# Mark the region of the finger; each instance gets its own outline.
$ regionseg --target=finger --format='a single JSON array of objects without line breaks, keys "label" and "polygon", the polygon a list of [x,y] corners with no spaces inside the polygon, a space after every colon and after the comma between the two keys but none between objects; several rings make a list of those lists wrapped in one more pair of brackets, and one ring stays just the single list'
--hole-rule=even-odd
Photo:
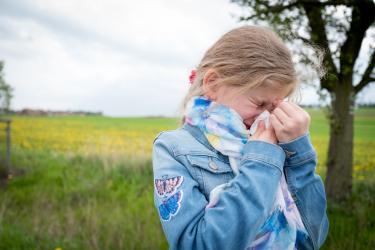
[{"label": "finger", "polygon": [[307,111],[301,107],[296,103],[290,101],[288,102],[290,105],[290,107],[294,108],[296,112],[301,113],[303,113]]},{"label": "finger", "polygon": [[257,139],[259,135],[264,129],[264,125],[262,120],[261,119],[258,123],[255,131],[254,134],[252,134],[250,138],[255,139],[256,137]]},{"label": "finger", "polygon": [[292,108],[293,108],[298,111],[304,111],[304,109],[298,105],[298,104],[293,102],[289,102]]},{"label": "finger", "polygon": [[296,113],[295,114],[295,118],[298,118],[302,120],[305,117],[310,117],[310,116],[306,110],[301,107],[297,104],[292,102],[289,102],[289,106],[294,109]]},{"label": "finger", "polygon": [[292,106],[290,102],[286,101],[283,101],[279,103],[275,109],[279,108],[283,110],[285,114],[291,118],[292,118],[296,115],[294,114],[298,111],[295,109],[296,108]]},{"label": "finger", "polygon": [[270,140],[270,141],[274,141],[275,144],[277,142],[277,138],[275,134],[275,130],[273,128],[269,127],[264,131],[263,132],[261,136],[262,138],[266,138]]},{"label": "finger", "polygon": [[268,127],[265,122],[265,130],[272,132],[274,132],[274,128],[272,123],[271,122],[269,118],[268,121]]},{"label": "finger", "polygon": [[272,126],[274,129],[275,130],[279,131],[283,126],[283,125],[277,117],[278,116],[273,115],[275,114],[270,114],[270,122],[272,125]]},{"label": "finger", "polygon": [[260,120],[258,124],[258,125],[257,132],[258,130],[258,129],[263,130],[265,127],[264,121],[262,120]]},{"label": "finger", "polygon": [[260,120],[258,123],[255,133],[257,135],[261,134],[265,129],[265,125],[263,120]]},{"label": "finger", "polygon": [[277,117],[281,124],[286,125],[286,123],[288,123],[291,119],[292,118],[288,116],[284,111],[284,110],[278,107],[272,111],[272,115],[273,114]]}]

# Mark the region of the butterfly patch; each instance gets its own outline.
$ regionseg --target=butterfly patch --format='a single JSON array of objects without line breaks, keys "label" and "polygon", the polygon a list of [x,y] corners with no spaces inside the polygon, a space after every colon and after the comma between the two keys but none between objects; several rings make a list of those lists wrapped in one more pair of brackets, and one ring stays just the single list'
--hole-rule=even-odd
[{"label": "butterfly patch", "polygon": [[161,218],[166,221],[169,221],[172,216],[176,215],[180,208],[180,203],[182,199],[183,193],[182,191],[179,191],[167,199],[162,201],[162,203],[159,207],[159,210]]},{"label": "butterfly patch", "polygon": [[183,176],[179,176],[168,178],[166,177],[168,176],[163,176],[163,178],[161,179],[156,179],[154,180],[155,188],[159,197],[164,198],[168,197],[175,193],[178,187],[182,184],[183,180]]},{"label": "butterfly patch", "polygon": [[165,174],[161,179],[155,179],[154,181],[155,189],[157,194],[161,199],[161,203],[158,208],[160,213],[161,218],[166,221],[169,221],[172,216],[176,215],[179,210],[181,205],[180,203],[183,195],[183,191],[177,191],[181,185],[183,181],[183,176],[177,176],[168,178]]}]

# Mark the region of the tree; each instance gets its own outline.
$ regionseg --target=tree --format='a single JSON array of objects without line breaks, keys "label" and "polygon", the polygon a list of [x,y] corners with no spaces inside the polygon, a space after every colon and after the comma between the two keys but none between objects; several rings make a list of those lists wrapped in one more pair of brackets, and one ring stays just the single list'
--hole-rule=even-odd
[{"label": "tree", "polygon": [[[326,176],[325,183],[327,195],[330,200],[339,201],[346,199],[351,192],[352,187],[353,139],[354,134],[353,129],[355,97],[366,86],[375,81],[374,70],[375,61],[374,54],[375,48],[370,46],[368,53],[368,62],[362,75],[355,67],[364,39],[370,39],[370,44],[375,45],[374,37],[369,34],[374,31],[375,3],[371,0],[328,0],[324,1],[312,0],[290,0],[284,1],[274,0],[270,1],[260,0],[230,0],[245,8],[249,12],[241,16],[239,21],[252,21],[256,23],[264,22],[268,24],[286,41],[297,45],[306,44],[324,49],[323,64],[327,71],[327,75],[320,80],[319,93],[328,92],[331,100],[327,114],[330,124],[330,132]],[[304,63],[311,62],[311,51],[301,46],[293,46],[302,49],[298,51],[299,62]],[[360,78],[357,84],[353,82],[354,77]]]},{"label": "tree", "polygon": [[9,111],[10,107],[11,99],[13,96],[12,94],[13,88],[5,82],[4,77],[3,69],[4,67],[4,62],[2,61],[0,61],[0,113],[4,113]]},{"label": "tree", "polygon": [[[12,96],[11,92],[14,90],[5,82],[3,75],[3,71],[4,65],[3,61],[0,61],[0,114],[4,113],[8,111],[10,106],[10,101],[12,97]],[[7,123],[6,124],[6,147],[6,160],[2,159],[2,157],[0,157],[0,184],[3,185],[7,178],[9,173],[8,174],[9,170],[10,148],[10,129],[10,121],[11,120],[7,119],[0,118],[1,122]]]},{"label": "tree", "polygon": [[0,113],[8,112],[10,108],[10,105],[11,99],[13,96],[12,94],[13,88],[5,82],[4,77],[3,69],[4,67],[4,62],[2,61],[0,61]]}]

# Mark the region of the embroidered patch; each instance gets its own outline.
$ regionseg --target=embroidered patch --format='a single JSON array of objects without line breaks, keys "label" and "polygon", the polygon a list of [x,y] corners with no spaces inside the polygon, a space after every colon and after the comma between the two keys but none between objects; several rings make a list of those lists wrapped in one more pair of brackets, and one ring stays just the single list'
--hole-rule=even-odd
[{"label": "embroidered patch", "polygon": [[157,194],[161,199],[162,204],[158,207],[160,214],[161,218],[165,221],[169,221],[172,216],[176,215],[179,210],[181,205],[180,203],[183,195],[183,191],[177,191],[178,187],[180,187],[183,181],[183,176],[177,176],[168,178],[168,175],[164,175],[161,179],[155,179],[154,181],[155,189]]},{"label": "embroidered patch", "polygon": [[180,208],[180,201],[182,200],[183,192],[181,191],[179,191],[167,199],[162,201],[162,203],[159,207],[159,210],[161,218],[165,221],[169,221],[170,220],[172,216],[176,215]]},{"label": "embroidered patch", "polygon": [[164,175],[162,179],[156,179],[154,180],[155,188],[157,192],[158,196],[159,196],[162,198],[166,198],[170,196],[174,193],[175,193],[178,187],[182,184],[183,180],[183,176],[178,176],[170,178],[167,178],[167,175]]}]

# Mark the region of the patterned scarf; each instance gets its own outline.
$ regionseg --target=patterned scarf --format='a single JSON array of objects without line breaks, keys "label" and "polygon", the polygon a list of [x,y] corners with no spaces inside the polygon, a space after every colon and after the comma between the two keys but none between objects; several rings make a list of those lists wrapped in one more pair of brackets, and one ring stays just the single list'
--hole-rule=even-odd
[{"label": "patterned scarf", "polygon": [[[212,146],[221,153],[228,156],[231,167],[235,175],[239,175],[239,164],[241,160],[243,147],[248,141],[248,135],[254,133],[260,120],[264,119],[267,128],[269,126],[268,111],[263,112],[254,122],[249,131],[247,130],[242,118],[236,111],[224,105],[215,102],[203,96],[193,96],[189,101],[185,113],[185,122],[197,127],[202,131]],[[288,189],[284,174],[283,172],[276,194],[274,205],[272,211],[267,219],[258,232],[255,239],[247,249],[296,249],[295,245],[299,237],[305,237],[307,233],[301,220],[300,215]],[[219,194],[225,189],[226,185],[225,183],[214,188],[210,193],[209,202],[206,208],[214,207],[219,198]]]}]

